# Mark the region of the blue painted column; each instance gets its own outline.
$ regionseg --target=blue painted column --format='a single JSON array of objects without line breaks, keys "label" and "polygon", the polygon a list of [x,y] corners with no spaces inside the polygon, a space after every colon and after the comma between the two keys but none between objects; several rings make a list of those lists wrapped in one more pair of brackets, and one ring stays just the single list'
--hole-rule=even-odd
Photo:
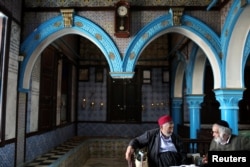
[{"label": "blue painted column", "polygon": [[228,122],[231,129],[232,129],[232,133],[238,135],[238,112],[239,108],[238,106],[238,102],[242,99],[243,93],[245,89],[217,89],[215,90],[214,90],[216,97],[220,104],[221,115],[221,119],[224,120]]},{"label": "blue painted column", "polygon": [[188,105],[190,120],[190,138],[193,139],[197,139],[197,130],[201,129],[200,128],[200,110],[201,106],[200,105],[203,101],[204,95],[186,95],[186,102]]},{"label": "blue painted column", "polygon": [[173,98],[172,101],[172,117],[175,125],[174,127],[174,131],[177,135],[178,131],[177,128],[179,123],[181,126],[183,122],[182,119],[183,121],[182,116],[182,109],[181,111],[182,107],[183,99],[181,98]]}]

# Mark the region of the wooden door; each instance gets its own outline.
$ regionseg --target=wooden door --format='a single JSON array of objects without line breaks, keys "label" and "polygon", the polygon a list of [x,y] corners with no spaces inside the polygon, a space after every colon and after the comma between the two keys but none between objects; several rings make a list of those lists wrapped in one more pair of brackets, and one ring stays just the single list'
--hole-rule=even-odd
[{"label": "wooden door", "polygon": [[40,91],[39,112],[39,130],[47,130],[52,128],[56,123],[56,100],[57,80],[57,65],[58,57],[54,48],[50,47],[49,47],[44,50],[44,51],[41,56],[41,60]]},{"label": "wooden door", "polygon": [[133,79],[113,79],[109,76],[108,83],[108,121],[113,122],[140,122],[141,120],[141,87],[139,75],[135,75]]}]

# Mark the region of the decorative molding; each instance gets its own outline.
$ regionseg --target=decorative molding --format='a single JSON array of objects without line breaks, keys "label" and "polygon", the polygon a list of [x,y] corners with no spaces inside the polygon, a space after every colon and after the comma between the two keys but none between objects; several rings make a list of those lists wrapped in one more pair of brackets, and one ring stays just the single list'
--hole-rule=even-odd
[{"label": "decorative molding", "polygon": [[[85,18],[80,16],[74,15],[72,19],[74,23],[78,23],[76,25],[72,24],[73,27],[69,27],[65,28],[63,24],[63,17],[60,15],[49,20],[45,22],[35,29],[25,40],[21,45],[20,54],[25,56],[23,61],[21,65],[21,68],[18,88],[20,92],[28,92],[30,88],[30,83],[29,81],[34,62],[39,55],[40,52],[43,48],[45,46],[52,41],[56,39],[54,38],[63,36],[67,34],[77,34],[82,36],[86,38],[95,43],[97,47],[101,50],[106,59],[109,66],[110,72],[123,72],[122,61],[121,56],[113,41],[107,33],[99,26],[93,22]],[[132,78],[132,75],[126,75],[126,77]],[[57,26],[53,26],[56,24]]]},{"label": "decorative molding", "polygon": [[174,26],[180,26],[181,24],[181,19],[183,14],[184,8],[172,8],[173,14],[173,22]]},{"label": "decorative molding", "polygon": [[168,14],[161,16],[154,21],[151,22],[142,29],[134,38],[130,44],[125,54],[123,63],[124,63],[123,67],[125,68],[124,70],[128,72],[129,71],[133,71],[134,66],[136,65],[136,61],[141,53],[143,49],[150,41],[155,39],[158,35],[162,35],[158,32],[161,32],[168,28],[172,26],[172,15],[168,13]]},{"label": "decorative molding", "polygon": [[174,97],[174,99],[173,97],[171,101],[172,107],[173,108],[181,108],[183,103],[183,99],[182,98]]},{"label": "decorative molding", "polygon": [[190,29],[195,30],[197,35],[201,36],[204,40],[209,41],[209,45],[211,45],[214,49],[216,53],[216,55],[219,55],[221,52],[221,44],[220,39],[216,33],[209,27],[202,22],[190,16],[186,15],[184,15],[182,19],[183,24],[181,25],[186,26]]},{"label": "decorative molding", "polygon": [[203,102],[204,94],[190,94],[192,95],[188,95],[184,96],[186,97],[186,103],[187,103],[189,108],[200,108],[200,104]]},{"label": "decorative molding", "polygon": [[64,27],[72,27],[73,25],[73,17],[74,9],[62,9],[60,10],[61,12],[63,17],[64,23]]},{"label": "decorative molding", "polygon": [[232,32],[233,31],[239,16],[241,13],[243,9],[242,7],[241,9],[241,1],[233,1],[233,2],[227,15],[224,25],[222,29],[221,36],[221,45],[222,54],[226,56],[227,55],[228,45],[231,38]]},{"label": "decorative molding", "polygon": [[109,72],[109,73],[112,78],[121,79],[129,78],[133,78],[134,74],[134,72]]},{"label": "decorative molding", "polygon": [[171,10],[166,14],[161,16],[148,24],[142,29],[141,29],[133,39],[130,44],[125,54],[123,62],[124,71],[133,71],[134,68],[137,62],[136,61],[140,58],[138,58],[145,47],[148,43],[164,33],[165,32],[172,32],[171,30],[173,30],[173,32],[177,31],[172,28],[186,29],[188,31],[189,31],[203,39],[212,51],[214,54],[219,64],[221,59],[220,60],[219,56],[221,52],[221,46],[220,39],[216,33],[210,28],[199,20],[197,20],[197,19],[187,15],[183,15],[181,19],[182,23],[182,27],[176,27],[178,26],[173,27],[173,11]]},{"label": "decorative molding", "polygon": [[232,89],[229,88],[225,89],[216,89],[214,90],[215,94],[216,100],[220,102],[220,109],[235,109],[235,107],[238,108],[238,103],[243,97],[243,92],[246,90],[243,88],[234,88],[236,89],[230,88]]}]

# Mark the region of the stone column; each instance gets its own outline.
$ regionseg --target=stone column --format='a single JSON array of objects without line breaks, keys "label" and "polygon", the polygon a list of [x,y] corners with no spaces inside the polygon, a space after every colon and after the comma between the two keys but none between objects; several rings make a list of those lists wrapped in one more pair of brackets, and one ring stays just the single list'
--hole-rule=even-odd
[{"label": "stone column", "polygon": [[200,105],[203,100],[204,95],[186,95],[186,101],[188,105],[190,121],[190,138],[192,139],[196,139],[197,137],[197,130],[201,129],[200,128],[200,110],[201,106]]},{"label": "stone column", "polygon": [[182,116],[182,105],[183,101],[182,98],[173,98],[172,100],[172,104],[171,108],[172,107],[171,111],[173,120],[175,125],[174,127],[174,131],[177,135],[178,131],[178,129],[177,128],[179,123],[181,125],[183,123],[182,119],[183,121]]}]

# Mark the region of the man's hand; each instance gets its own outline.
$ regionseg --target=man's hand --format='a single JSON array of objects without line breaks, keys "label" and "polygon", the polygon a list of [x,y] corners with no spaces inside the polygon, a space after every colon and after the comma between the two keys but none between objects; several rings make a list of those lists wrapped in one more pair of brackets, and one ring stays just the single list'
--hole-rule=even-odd
[{"label": "man's hand", "polygon": [[133,150],[132,146],[128,146],[125,154],[125,159],[129,162],[131,162],[131,158],[134,152],[134,148]]},{"label": "man's hand", "polygon": [[202,160],[203,165],[204,164],[208,163],[208,159],[207,155],[203,155]]}]

